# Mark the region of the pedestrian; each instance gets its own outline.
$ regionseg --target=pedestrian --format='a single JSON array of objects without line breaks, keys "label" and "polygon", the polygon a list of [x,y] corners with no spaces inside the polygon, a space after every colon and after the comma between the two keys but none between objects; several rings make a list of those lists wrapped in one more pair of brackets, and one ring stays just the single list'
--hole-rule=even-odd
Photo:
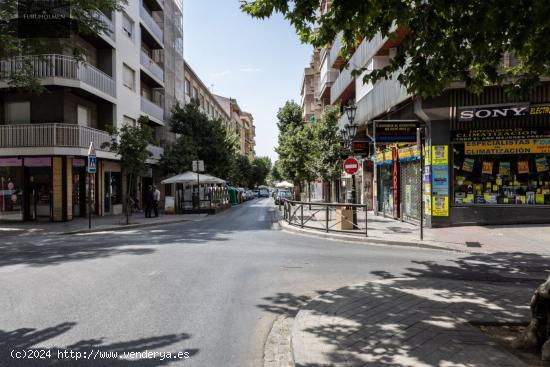
[{"label": "pedestrian", "polygon": [[161,194],[157,187],[155,186],[153,186],[153,207],[155,215],[155,217],[157,217],[159,216],[158,212],[158,208],[160,200]]},{"label": "pedestrian", "polygon": [[145,194],[145,205],[146,203],[145,216],[147,218],[151,218],[151,211],[153,206],[154,200],[154,194],[151,185],[149,185],[147,190]]}]

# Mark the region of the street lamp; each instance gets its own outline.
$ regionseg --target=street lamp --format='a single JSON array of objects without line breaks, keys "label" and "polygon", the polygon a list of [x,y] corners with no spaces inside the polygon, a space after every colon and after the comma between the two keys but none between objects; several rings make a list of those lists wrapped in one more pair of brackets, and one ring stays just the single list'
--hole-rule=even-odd
[{"label": "street lamp", "polygon": [[[349,104],[343,108],[347,116],[349,123],[345,127],[346,132],[345,134],[345,138],[347,141],[347,149],[349,149],[351,154],[353,154],[353,142],[357,133],[358,126],[354,123],[356,115],[357,107],[354,102],[350,100]],[[356,185],[355,174],[353,174],[352,179],[351,200],[352,204],[357,204],[356,195]],[[358,228],[357,223],[357,215],[356,208],[355,205],[352,209],[353,215],[353,228],[356,229]]]}]

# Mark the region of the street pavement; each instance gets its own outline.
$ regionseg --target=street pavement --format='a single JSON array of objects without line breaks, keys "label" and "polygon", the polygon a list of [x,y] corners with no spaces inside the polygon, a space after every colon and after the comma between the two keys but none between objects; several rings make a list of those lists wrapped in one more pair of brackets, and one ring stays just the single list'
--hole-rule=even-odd
[{"label": "street pavement", "polygon": [[[548,259],[536,254],[514,253],[498,253],[490,255],[476,255],[429,249],[361,244],[302,236],[277,230],[275,208],[269,198],[249,202],[219,214],[191,221],[154,227],[71,235],[44,234],[0,237],[0,366],[161,366],[170,365],[193,366],[262,366],[264,362],[264,347],[274,321],[282,316],[295,314],[308,300],[330,291],[371,280],[404,277],[419,279],[449,279],[454,281],[516,283],[518,278],[529,286],[539,281],[547,269]],[[13,359],[10,354],[31,349],[40,353],[40,348],[51,348],[52,357],[41,359]],[[186,359],[172,359],[149,355],[119,357],[123,352],[185,352]],[[58,359],[58,353],[80,352],[91,360]],[[109,359],[97,351],[119,353],[118,359]]]}]

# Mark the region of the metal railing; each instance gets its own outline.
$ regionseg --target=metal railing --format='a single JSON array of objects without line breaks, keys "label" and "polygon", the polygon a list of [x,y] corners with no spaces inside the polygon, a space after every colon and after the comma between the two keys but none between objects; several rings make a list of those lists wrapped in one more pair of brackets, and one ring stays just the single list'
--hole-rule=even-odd
[{"label": "metal railing", "polygon": [[154,19],[151,14],[148,13],[146,9],[142,5],[140,8],[140,14],[141,18],[156,38],[162,43],[163,41],[163,31],[161,28]]},{"label": "metal railing", "polygon": [[104,34],[105,32],[110,39],[115,40],[115,28],[113,23],[111,19],[104,14],[103,12],[99,11],[94,11],[94,15],[95,17],[103,22],[106,28]]},{"label": "metal railing", "polygon": [[63,147],[88,148],[92,141],[97,149],[101,150],[101,145],[111,141],[111,137],[109,133],[99,130],[83,126],[68,124],[52,123],[54,124],[27,124],[5,125],[0,125],[0,148],[17,148],[40,147]]},{"label": "metal railing", "polygon": [[164,70],[152,59],[142,50],[141,53],[141,65],[143,66],[152,74],[158,79],[163,82],[164,82]]},{"label": "metal railing", "polygon": [[343,32],[340,32],[336,37],[332,45],[332,47],[329,54],[329,65],[330,67],[334,67],[337,60],[338,60],[340,51],[342,44]]},{"label": "metal railing", "polygon": [[141,111],[161,121],[164,121],[164,110],[162,106],[160,106],[154,102],[142,96],[141,99]]},{"label": "metal railing", "polygon": [[[306,202],[285,200],[282,206],[283,212],[283,219],[290,225],[298,227],[322,231],[327,233],[332,232],[349,233],[368,237],[368,206],[364,204],[334,203],[312,202]],[[356,220],[354,224],[354,216]]]},{"label": "metal railing", "polygon": [[83,82],[113,97],[116,97],[116,88],[114,80],[108,75],[90,64],[84,62],[80,62],[75,58],[70,56],[58,54],[46,54],[44,55],[38,55],[17,57],[0,60],[0,80],[4,79],[9,79],[21,74],[31,75],[36,78],[42,78],[55,77],[76,80]]},{"label": "metal railing", "polygon": [[319,85],[319,90],[322,92],[325,88],[331,86],[335,81],[338,77],[339,73],[339,71],[334,69],[329,69],[323,76],[320,80]]}]

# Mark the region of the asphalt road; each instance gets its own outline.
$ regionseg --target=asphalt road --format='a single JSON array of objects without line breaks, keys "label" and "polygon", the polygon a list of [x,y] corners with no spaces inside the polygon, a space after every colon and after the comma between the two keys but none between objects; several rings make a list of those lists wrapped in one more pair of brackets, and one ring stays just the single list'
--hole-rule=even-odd
[{"label": "asphalt road", "polygon": [[[273,224],[274,208],[270,199],[253,201],[198,221],[126,231],[66,236],[35,236],[19,240],[6,236],[0,243],[0,366],[78,366],[82,365],[105,366],[262,366],[264,343],[274,320],[280,313],[294,313],[299,305],[322,292],[374,278],[403,276],[465,278],[496,281],[510,281],[510,277],[531,278],[546,268],[540,258],[509,254],[486,257],[407,247],[375,246],[318,239],[279,231]],[[188,353],[188,359],[147,358],[143,355],[128,359],[100,359],[98,352],[153,352]],[[44,359],[11,359],[10,352],[37,349]],[[58,359],[59,353],[77,351],[91,360]],[[40,348],[51,348],[52,357],[48,358]]]}]

